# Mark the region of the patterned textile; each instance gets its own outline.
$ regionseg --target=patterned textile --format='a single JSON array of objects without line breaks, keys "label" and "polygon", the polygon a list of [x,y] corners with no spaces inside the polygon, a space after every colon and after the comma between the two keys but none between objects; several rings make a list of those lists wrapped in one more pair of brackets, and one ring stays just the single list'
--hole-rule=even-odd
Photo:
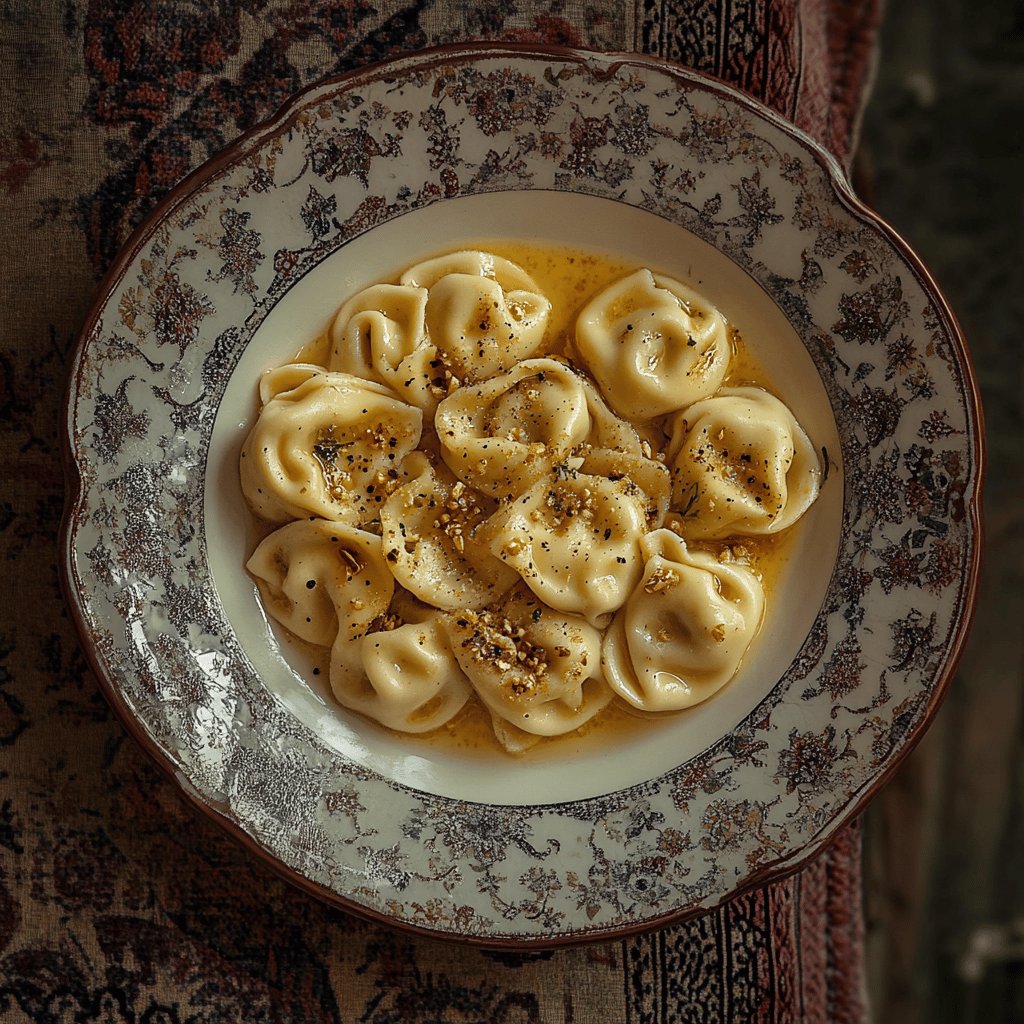
[{"label": "patterned textile", "polygon": [[787,879],[740,896],[715,913],[653,933],[604,944],[531,954],[495,953],[412,937],[324,907],[275,876],[192,808],[129,739],[104,701],[86,665],[61,597],[56,538],[63,501],[60,453],[65,368],[100,276],[135,223],[182,176],[280,105],[290,93],[319,78],[409,49],[473,37],[646,51],[700,68],[741,86],[808,130],[848,163],[870,68],[878,0],[668,0],[462,3],[338,0],[206,0],[66,0],[62,3],[0,6],[0,154],[2,341],[0,348],[0,553],[6,570],[0,617],[0,1022],[193,1022],[602,1022],[851,1022],[865,1019],[858,828],[848,827],[822,856]]}]

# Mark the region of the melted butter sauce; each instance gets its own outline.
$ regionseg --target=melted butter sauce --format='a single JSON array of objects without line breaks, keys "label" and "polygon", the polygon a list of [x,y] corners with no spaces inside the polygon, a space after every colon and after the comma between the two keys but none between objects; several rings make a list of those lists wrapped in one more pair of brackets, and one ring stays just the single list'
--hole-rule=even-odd
[{"label": "melted butter sauce", "polygon": [[[600,291],[640,267],[637,263],[606,254],[549,245],[487,240],[465,245],[507,258],[525,269],[552,303],[551,317],[544,342],[535,355],[567,356],[579,365],[572,342],[573,326],[582,307]],[[640,712],[616,696],[608,707],[570,735],[546,739],[518,757],[557,756],[560,751],[577,751],[613,740],[618,744],[648,727],[651,719],[687,715],[687,710],[655,714]],[[473,699],[445,725],[426,734],[400,734],[405,743],[473,754],[493,752],[502,757],[508,756],[495,737],[489,714],[480,701]],[[766,621],[772,617],[773,597],[788,561],[792,530],[776,536],[744,537],[731,542],[761,579],[766,595]],[[771,378],[745,343],[739,326],[730,323],[731,353],[730,367],[723,387],[758,386],[772,392]],[[305,677],[318,691],[328,694],[329,651],[312,648],[276,627],[278,637],[300,663]],[[330,340],[327,332],[305,343],[291,361],[327,365],[330,357]],[[687,542],[693,550],[706,550],[718,555],[730,542]],[[253,520],[251,550],[272,528]],[[756,637],[747,657],[756,656]],[[653,441],[656,437],[648,428],[644,435]]]}]

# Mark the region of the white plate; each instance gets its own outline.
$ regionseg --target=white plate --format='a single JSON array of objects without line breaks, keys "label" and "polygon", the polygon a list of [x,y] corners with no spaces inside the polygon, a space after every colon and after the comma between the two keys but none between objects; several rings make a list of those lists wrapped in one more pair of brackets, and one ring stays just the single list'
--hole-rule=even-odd
[{"label": "white plate", "polygon": [[[66,573],[72,608],[107,694],[130,728],[195,801],[301,885],[349,909],[414,929],[495,944],[550,943],[606,937],[708,909],[743,887],[775,877],[819,849],[880,783],[925,727],[951,675],[965,636],[977,580],[980,431],[976,391],[958,328],[924,270],[902,242],[856,201],[835,162],[796,129],[726,86],[647,58],[476,46],[426,52],[316,86],[187,179],[140,228],[112,269],[80,341],[69,397],[69,462],[77,473],[66,521]],[[401,738],[339,709],[299,654],[268,627],[243,568],[247,542],[237,454],[255,413],[255,379],[323,330],[345,296],[428,255],[494,239],[592,248],[692,281],[736,323],[830,465],[821,497],[804,522],[764,628],[737,679],[706,704],[622,735],[557,742],[520,760]]]}]

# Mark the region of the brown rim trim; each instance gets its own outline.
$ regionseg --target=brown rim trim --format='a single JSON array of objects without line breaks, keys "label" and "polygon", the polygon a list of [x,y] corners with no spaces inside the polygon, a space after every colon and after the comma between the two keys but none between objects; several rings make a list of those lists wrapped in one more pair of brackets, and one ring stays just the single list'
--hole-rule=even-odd
[{"label": "brown rim trim", "polygon": [[[160,768],[181,795],[281,877],[322,902],[367,921],[429,939],[439,939],[479,948],[514,951],[548,949],[621,940],[711,913],[747,891],[786,879],[811,862],[889,781],[928,728],[943,701],[959,665],[974,616],[980,579],[983,539],[981,497],[986,468],[982,404],[971,355],[957,319],[921,260],[897,231],[857,197],[838,161],[814,139],[767,107],[717,78],[648,55],[517,44],[466,43],[433,48],[325,78],[298,92],[275,113],[246,132],[175,185],[133,231],[101,281],[74,346],[65,396],[66,423],[62,438],[62,456],[67,490],[59,537],[62,555],[59,565],[63,592],[90,668],[125,729]],[[701,90],[726,97],[794,139],[829,175],[837,198],[855,217],[880,229],[911,269],[942,315],[955,347],[966,385],[976,462],[973,487],[964,499],[975,546],[959,598],[963,613],[946,653],[946,661],[918,727],[894,754],[885,769],[793,857],[767,864],[719,900],[706,906],[678,908],[631,925],[578,934],[537,937],[485,937],[447,932],[388,917],[319,884],[285,864],[236,823],[209,804],[135,718],[95,647],[80,599],[71,543],[81,497],[81,479],[73,452],[72,430],[84,352],[91,334],[120,279],[160,222],[205,184],[268,139],[284,132],[319,93],[330,93],[397,76],[412,68],[428,70],[439,65],[499,58],[591,65],[597,78],[611,78],[623,66],[638,66],[671,76]]]}]

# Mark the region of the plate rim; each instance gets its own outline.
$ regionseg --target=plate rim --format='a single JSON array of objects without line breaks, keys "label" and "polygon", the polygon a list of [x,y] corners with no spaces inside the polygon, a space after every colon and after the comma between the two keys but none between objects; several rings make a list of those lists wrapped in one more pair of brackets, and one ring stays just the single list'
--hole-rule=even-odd
[{"label": "plate rim", "polygon": [[[714,912],[741,894],[789,878],[821,854],[889,781],[926,732],[947,695],[962,660],[977,607],[984,552],[983,488],[987,470],[983,409],[976,371],[962,327],[934,278],[908,242],[886,220],[857,196],[839,160],[804,130],[748,94],[713,75],[646,54],[527,43],[476,41],[435,46],[386,58],[316,80],[289,96],[278,108],[207,159],[168,190],[134,227],[100,280],[72,347],[63,402],[66,420],[60,437],[66,496],[58,538],[61,587],[84,654],[104,696],[127,731],[188,801],[282,878],[329,905],[366,920],[426,938],[498,950],[548,949],[604,942],[642,934]],[[169,754],[146,730],[132,711],[96,645],[76,580],[74,533],[83,494],[73,434],[77,396],[89,339],[123,276],[162,222],[226,167],[241,161],[249,150],[284,132],[319,93],[335,94],[415,69],[426,71],[438,65],[474,62],[486,59],[585,64],[599,78],[613,78],[624,65],[647,68],[707,92],[724,96],[793,139],[825,171],[833,197],[858,219],[877,229],[912,271],[946,323],[964,385],[964,397],[971,433],[973,486],[964,495],[966,534],[973,544],[962,585],[962,614],[944,651],[944,669],[936,678],[920,721],[885,765],[814,835],[787,856],[767,861],[725,894],[700,905],[680,907],[630,923],[588,931],[516,937],[457,932],[401,920],[356,901],[290,867],[194,787]]]}]

